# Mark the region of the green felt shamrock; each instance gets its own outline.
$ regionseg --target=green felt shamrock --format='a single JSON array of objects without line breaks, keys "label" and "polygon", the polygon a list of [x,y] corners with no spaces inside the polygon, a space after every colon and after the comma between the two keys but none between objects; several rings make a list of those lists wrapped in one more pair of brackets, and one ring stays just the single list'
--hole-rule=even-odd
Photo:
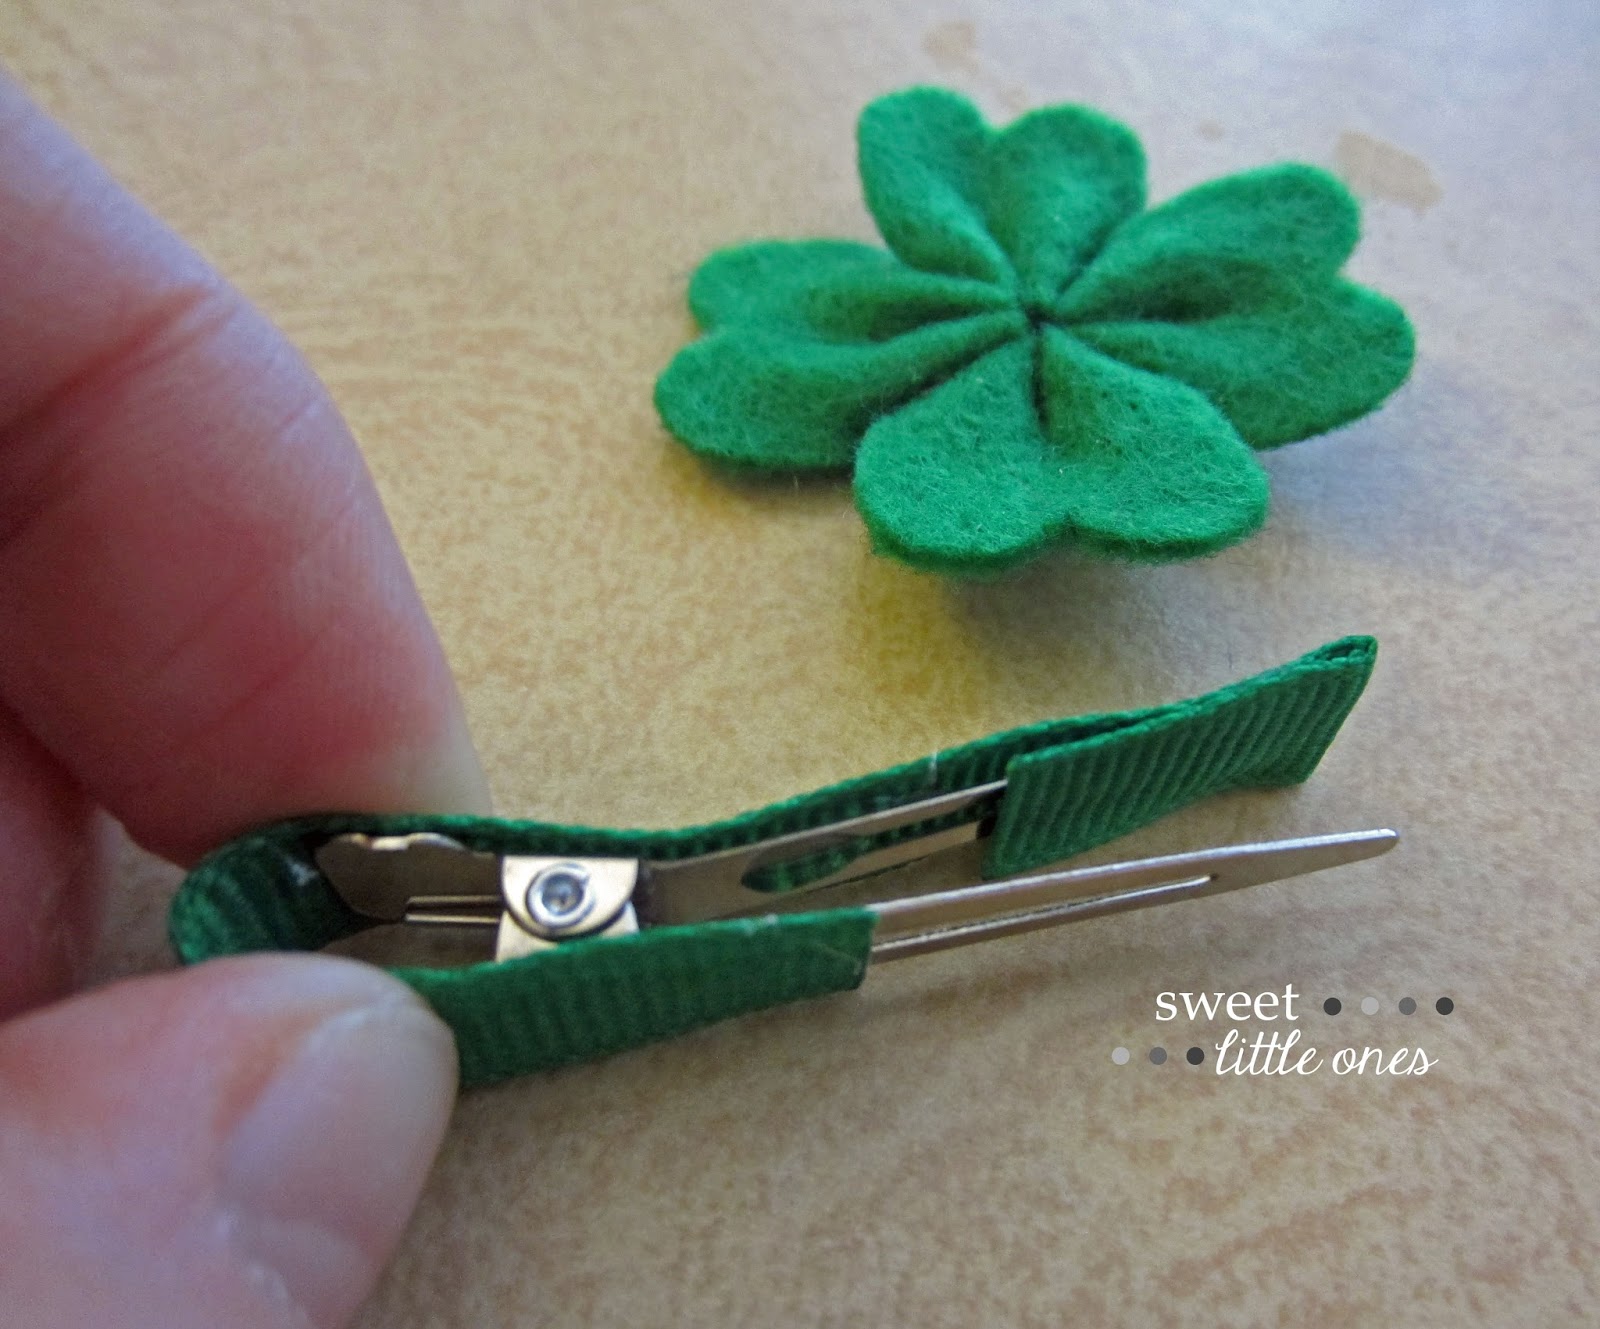
[{"label": "green felt shamrock", "polygon": [[1083,106],[1042,108],[995,132],[962,96],[916,87],[870,103],[859,120],[859,164],[867,203],[890,252],[846,240],[767,241],[710,255],[690,282],[689,307],[707,334],[678,353],[656,384],[656,405],[667,428],[700,455],[734,465],[790,472],[854,470],[855,498],[878,549],[937,572],[986,573],[1022,562],[1058,540],[1122,558],[1169,559],[1211,553],[1252,533],[1266,517],[1268,480],[1252,453],[1323,432],[1372,410],[1408,376],[1414,336],[1400,307],[1338,274],[1358,238],[1358,206],[1338,181],[1309,165],[1275,165],[1205,183],[1146,213],[1143,150],[1129,129]]}]

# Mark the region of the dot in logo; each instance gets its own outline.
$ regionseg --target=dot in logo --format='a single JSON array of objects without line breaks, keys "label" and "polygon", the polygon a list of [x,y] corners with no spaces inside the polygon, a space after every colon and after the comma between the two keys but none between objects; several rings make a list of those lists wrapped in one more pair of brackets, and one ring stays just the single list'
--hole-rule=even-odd
[{"label": "dot in logo", "polygon": [[1440,997],[1435,1004],[1436,1011],[1442,1015],[1450,1015],[1455,1007],[1452,999],[1448,997]]},{"label": "dot in logo", "polygon": [[1416,1003],[1414,999],[1408,996],[1401,999],[1398,1004],[1398,1008],[1401,1014],[1406,1015],[1412,1015],[1416,1010]]},{"label": "dot in logo", "polygon": [[1364,998],[1361,1003],[1361,1009],[1363,1013],[1370,1016],[1376,1014],[1380,1008],[1380,1003],[1376,997],[1369,996]]},{"label": "dot in logo", "polygon": [[1115,1065],[1123,1065],[1127,1064],[1130,1058],[1130,1051],[1125,1047],[1119,1046],[1112,1051],[1111,1058]]},{"label": "dot in logo", "polygon": [[1342,1002],[1336,997],[1329,997],[1323,1004],[1324,1011],[1327,1015],[1334,1016],[1338,1015],[1342,1009]]},{"label": "dot in logo", "polygon": [[1159,1046],[1151,1049],[1149,1053],[1149,1059],[1152,1064],[1159,1065],[1163,1064],[1167,1059],[1167,1053],[1164,1048]]},{"label": "dot in logo", "polygon": [[1189,1048],[1186,1054],[1186,1060],[1192,1065],[1200,1065],[1204,1060],[1204,1054],[1203,1049],[1197,1046],[1194,1046]]}]

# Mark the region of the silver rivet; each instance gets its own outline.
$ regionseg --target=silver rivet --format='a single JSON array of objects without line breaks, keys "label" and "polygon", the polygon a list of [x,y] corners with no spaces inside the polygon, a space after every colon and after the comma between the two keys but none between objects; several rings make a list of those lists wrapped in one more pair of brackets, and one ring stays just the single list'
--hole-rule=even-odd
[{"label": "silver rivet", "polygon": [[554,931],[569,929],[582,921],[595,906],[589,871],[579,863],[556,863],[541,870],[531,881],[526,894],[527,910],[532,919],[542,927]]}]

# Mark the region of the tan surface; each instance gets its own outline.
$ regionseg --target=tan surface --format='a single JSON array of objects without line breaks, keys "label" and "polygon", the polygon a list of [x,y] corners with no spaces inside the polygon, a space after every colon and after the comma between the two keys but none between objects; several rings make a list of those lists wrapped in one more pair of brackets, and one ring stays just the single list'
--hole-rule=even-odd
[{"label": "tan surface", "polygon": [[[467,1099],[407,1244],[362,1325],[619,1324],[1566,1324],[1592,1315],[1597,1216],[1594,558],[1600,25],[1592,4],[1178,6],[886,4],[479,4],[464,18],[420,1],[2,0],[0,52],[51,110],[284,325],[324,374],[363,442],[452,655],[503,812],[558,820],[665,826],[724,814],[1026,720],[1186,696],[1356,629],[1384,643],[1374,685],[1320,773],[1300,792],[1219,800],[1137,838],[1140,848],[1391,822],[1408,835],[1397,856],[1337,876],[891,967],[857,993]],[[971,92],[996,119],[1051,100],[1088,100],[1127,120],[1145,138],[1155,198],[1226,171],[1286,157],[1334,164],[1371,199],[1355,271],[1412,310],[1422,347],[1414,382],[1378,417],[1271,457],[1274,514],[1263,536],[1210,562],[1153,571],[1057,562],[993,587],[948,586],[871,557],[844,488],[730,487],[666,441],[649,406],[652,377],[689,333],[682,287],[696,259],[720,243],[767,235],[870,235],[852,168],[852,117],[877,92],[931,79]],[[1239,1079],[1141,1059],[1148,1046],[1211,1042],[1222,1028],[1155,1021],[1160,990],[1282,988],[1344,996],[1351,1014],[1301,1019],[1312,1044],[1423,1045],[1439,1063],[1422,1078]],[[160,908],[172,874],[133,859],[104,970],[161,963]]]}]

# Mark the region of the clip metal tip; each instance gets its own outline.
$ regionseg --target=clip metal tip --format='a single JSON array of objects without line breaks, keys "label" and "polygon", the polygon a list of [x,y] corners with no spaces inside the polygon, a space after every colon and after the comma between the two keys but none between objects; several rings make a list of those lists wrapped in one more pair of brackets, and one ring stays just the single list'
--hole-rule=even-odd
[{"label": "clip metal tip", "polygon": [[1194,852],[1014,878],[868,906],[880,919],[872,949],[873,962],[883,962],[1111,914],[1236,890],[1376,857],[1396,847],[1398,832],[1385,828],[1210,848]]}]

